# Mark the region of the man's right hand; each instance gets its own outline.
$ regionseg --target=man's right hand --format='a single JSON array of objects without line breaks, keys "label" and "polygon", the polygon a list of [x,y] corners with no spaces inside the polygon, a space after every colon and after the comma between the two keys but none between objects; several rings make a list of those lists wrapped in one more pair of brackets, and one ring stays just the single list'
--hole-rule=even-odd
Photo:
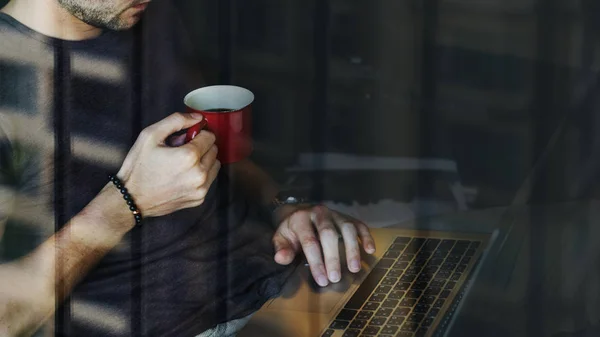
[{"label": "man's right hand", "polygon": [[188,128],[200,122],[204,118],[199,114],[190,114],[176,113],[143,130],[128,154],[117,176],[123,181],[144,217],[153,217],[165,215],[184,209],[198,206],[203,203],[210,187],[216,178],[221,166],[220,162],[216,159],[218,150],[215,144],[215,137],[212,133],[203,130],[190,142],[179,147],[172,147],[165,143],[168,137],[177,132]]}]

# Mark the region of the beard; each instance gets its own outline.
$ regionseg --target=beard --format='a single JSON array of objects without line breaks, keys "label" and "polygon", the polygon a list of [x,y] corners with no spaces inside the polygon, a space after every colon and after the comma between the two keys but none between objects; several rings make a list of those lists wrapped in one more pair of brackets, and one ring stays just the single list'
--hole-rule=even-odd
[{"label": "beard", "polygon": [[57,0],[59,4],[74,16],[85,23],[94,27],[115,30],[123,30],[131,28],[132,24],[121,18],[121,14],[125,11],[117,8],[113,1],[107,0],[95,1],[97,0]]}]

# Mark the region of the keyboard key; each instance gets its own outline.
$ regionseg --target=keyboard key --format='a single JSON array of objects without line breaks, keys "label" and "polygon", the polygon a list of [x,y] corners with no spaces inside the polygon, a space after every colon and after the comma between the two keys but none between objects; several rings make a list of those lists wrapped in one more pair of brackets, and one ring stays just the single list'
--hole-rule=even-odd
[{"label": "keyboard key", "polygon": [[462,258],[461,256],[448,256],[445,261],[445,262],[449,263],[453,263],[456,264],[460,262]]},{"label": "keyboard key", "polygon": [[379,332],[380,328],[376,326],[369,326],[363,330],[363,335],[377,335]]},{"label": "keyboard key", "polygon": [[412,264],[404,271],[408,274],[413,274],[418,275],[420,272],[422,268],[423,267],[413,264]]},{"label": "keyboard key", "polygon": [[394,291],[392,291],[388,296],[388,298],[393,299],[399,300],[400,299],[405,295],[405,293],[404,291],[396,290]]},{"label": "keyboard key", "polygon": [[404,298],[400,303],[401,306],[406,307],[411,307],[411,308],[415,305],[417,300],[415,299],[408,298]]},{"label": "keyboard key", "polygon": [[399,327],[397,326],[387,325],[381,329],[381,333],[388,334],[394,334],[398,331]]},{"label": "keyboard key", "polygon": [[477,249],[480,245],[481,243],[478,241],[473,241],[475,242],[471,242],[470,248]]},{"label": "keyboard key", "polygon": [[434,279],[430,284],[431,287],[440,287],[440,288],[444,286],[446,282],[445,280],[438,280]]},{"label": "keyboard key", "polygon": [[411,289],[413,290],[417,290],[421,291],[425,290],[428,286],[429,283],[427,282],[419,281],[421,282],[416,282],[412,285]]},{"label": "keyboard key", "polygon": [[462,273],[463,272],[466,270],[467,266],[466,264],[461,264],[459,265],[458,265],[455,271],[458,272]]},{"label": "keyboard key", "polygon": [[392,288],[391,286],[383,285],[382,285],[375,289],[375,293],[384,294],[386,294],[390,292]]},{"label": "keyboard key", "polygon": [[400,331],[397,335],[396,333],[396,337],[413,337],[413,333],[411,332]]},{"label": "keyboard key", "polygon": [[385,277],[381,283],[383,285],[392,286],[396,284],[398,279],[393,277]]},{"label": "keyboard key", "polygon": [[450,278],[451,272],[449,271],[445,271],[441,270],[435,275],[435,279],[441,279],[446,280]]},{"label": "keyboard key", "polygon": [[434,318],[427,318],[421,323],[422,327],[428,327],[432,325],[434,320]]},{"label": "keyboard key", "polygon": [[428,239],[426,243],[425,242],[425,246],[423,249],[430,251],[434,251],[437,247],[441,241],[440,239]]},{"label": "keyboard key", "polygon": [[363,310],[375,311],[376,310],[379,308],[379,303],[373,302],[369,302],[364,306]]},{"label": "keyboard key", "polygon": [[409,315],[406,320],[408,321],[406,322],[419,323],[425,318],[425,315],[423,314],[418,313],[414,313],[410,315]]},{"label": "keyboard key", "polygon": [[350,324],[350,328],[357,329],[362,329],[367,325],[367,321],[365,320],[355,320]]},{"label": "keyboard key", "polygon": [[370,321],[370,325],[377,326],[383,326],[385,323],[387,319],[386,317],[375,317]]},{"label": "keyboard key", "polygon": [[427,273],[421,273],[417,278],[417,282],[422,282],[429,283],[429,281],[433,278],[433,274]]},{"label": "keyboard key", "polygon": [[359,337],[360,333],[361,333],[360,330],[354,329],[349,329],[344,332],[343,337]]},{"label": "keyboard key", "polygon": [[360,309],[372,292],[377,286],[386,273],[386,269],[374,268],[369,274],[352,297],[348,302],[345,307],[347,309]]},{"label": "keyboard key", "polygon": [[335,332],[335,330],[329,329],[327,330],[326,330],[322,336],[323,337],[331,337]]},{"label": "keyboard key", "polygon": [[442,307],[445,301],[443,300],[445,299],[439,299],[434,303],[433,307],[435,308],[439,308],[438,309]]},{"label": "keyboard key", "polygon": [[396,251],[400,252],[403,251],[406,246],[406,244],[393,243],[388,250],[389,251]]},{"label": "keyboard key", "polygon": [[451,291],[449,290],[445,290],[441,292],[439,296],[440,299],[445,299],[449,297],[451,293]]},{"label": "keyboard key", "polygon": [[372,311],[361,311],[357,314],[356,318],[359,319],[364,320],[368,320],[373,316],[374,312]]},{"label": "keyboard key", "polygon": [[443,258],[432,258],[428,263],[428,265],[435,266],[439,266],[443,264],[444,260]]},{"label": "keyboard key", "polygon": [[400,316],[404,317],[408,315],[411,311],[411,308],[399,308],[394,311],[393,316]]},{"label": "keyboard key", "polygon": [[413,282],[416,277],[416,275],[414,274],[406,274],[402,276],[400,280],[403,282]]},{"label": "keyboard key", "polygon": [[475,249],[469,249],[465,252],[465,256],[471,257],[475,255],[476,251]]},{"label": "keyboard key", "polygon": [[457,282],[451,281],[450,281],[446,284],[445,289],[446,290],[453,290],[456,286]]},{"label": "keyboard key", "polygon": [[410,252],[414,252],[414,253],[418,252],[423,245],[426,241],[426,239],[422,238],[414,238],[407,246],[405,250],[405,251]]},{"label": "keyboard key", "polygon": [[432,251],[426,250],[422,250],[418,252],[416,256],[416,260],[421,261],[425,260],[425,262],[432,256],[433,252],[433,249]]},{"label": "keyboard key", "polygon": [[441,271],[447,271],[452,272],[457,267],[457,263],[445,262],[440,268]]},{"label": "keyboard key", "polygon": [[402,331],[410,332],[414,332],[418,329],[419,325],[418,323],[406,322],[402,327]]},{"label": "keyboard key", "polygon": [[409,290],[406,294],[406,296],[407,298],[418,299],[420,296],[421,298],[422,292],[419,290]]},{"label": "keyboard key", "polygon": [[471,258],[472,257],[470,257],[466,256],[468,257],[463,257],[463,258],[460,263],[463,264],[468,264],[470,262]]},{"label": "keyboard key", "polygon": [[431,286],[425,290],[425,295],[437,296],[443,290],[439,287],[433,287]]},{"label": "keyboard key", "polygon": [[454,240],[443,240],[438,246],[436,251],[450,251],[454,245],[456,241]]},{"label": "keyboard key", "polygon": [[398,305],[399,301],[400,300],[388,299],[381,305],[384,308],[394,308]]},{"label": "keyboard key", "polygon": [[393,259],[382,258],[378,263],[375,268],[389,269],[392,265],[393,266],[396,261]]},{"label": "keyboard key", "polygon": [[343,330],[347,328],[350,322],[346,321],[338,321],[336,320],[331,324],[329,328],[331,329],[338,330]]},{"label": "keyboard key", "polygon": [[393,308],[381,308],[376,312],[375,316],[382,317],[388,317],[392,314],[393,310]]},{"label": "keyboard key", "polygon": [[388,320],[388,324],[391,325],[399,326],[405,321],[405,317],[401,316],[393,316]]},{"label": "keyboard key", "polygon": [[462,274],[463,273],[456,272],[451,276],[450,280],[453,281],[457,281],[461,278]]},{"label": "keyboard key", "polygon": [[400,256],[401,252],[399,251],[387,251],[384,255],[383,257],[386,259],[394,259]]},{"label": "keyboard key", "polygon": [[336,319],[337,320],[341,320],[350,321],[354,318],[358,311],[354,310],[344,309],[342,309],[340,313],[338,315]]},{"label": "keyboard key", "polygon": [[431,305],[423,303],[419,303],[414,307],[413,312],[416,313],[426,314],[429,310],[431,307]]},{"label": "keyboard key", "polygon": [[427,318],[435,318],[439,313],[440,309],[438,308],[434,308],[427,314]]},{"label": "keyboard key", "polygon": [[403,272],[403,270],[399,269],[390,269],[387,275],[389,277],[397,277],[397,278],[401,276]]},{"label": "keyboard key", "polygon": [[401,261],[405,262],[409,262],[413,260],[414,256],[415,255],[411,254],[403,253],[398,260]]},{"label": "keyboard key", "polygon": [[398,261],[392,268],[394,269],[403,270],[407,268],[409,263],[404,261]]},{"label": "keyboard key", "polygon": [[432,265],[428,265],[423,269],[422,273],[430,275],[435,275],[435,274],[438,270],[439,269],[439,265],[434,266]]},{"label": "keyboard key", "polygon": [[383,302],[385,300],[386,296],[386,294],[373,294],[369,299],[369,301],[376,302]]},{"label": "keyboard key", "polygon": [[423,304],[427,304],[429,305],[433,304],[436,300],[436,296],[434,296],[428,295],[430,296],[425,296],[420,299],[419,302],[419,303]]},{"label": "keyboard key", "polygon": [[407,237],[398,237],[394,240],[394,244],[406,244],[411,241],[411,238]]},{"label": "keyboard key", "polygon": [[393,288],[396,290],[401,290],[405,291],[407,290],[411,287],[411,283],[405,282],[400,282]]}]

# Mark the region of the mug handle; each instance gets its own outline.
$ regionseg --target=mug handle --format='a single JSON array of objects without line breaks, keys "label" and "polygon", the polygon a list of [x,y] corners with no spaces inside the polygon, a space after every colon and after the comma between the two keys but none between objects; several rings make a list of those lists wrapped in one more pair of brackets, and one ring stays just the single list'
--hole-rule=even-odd
[{"label": "mug handle", "polygon": [[187,130],[186,135],[185,143],[187,143],[193,140],[200,132],[200,131],[206,127],[208,123],[207,122],[205,118],[201,122],[191,127]]}]

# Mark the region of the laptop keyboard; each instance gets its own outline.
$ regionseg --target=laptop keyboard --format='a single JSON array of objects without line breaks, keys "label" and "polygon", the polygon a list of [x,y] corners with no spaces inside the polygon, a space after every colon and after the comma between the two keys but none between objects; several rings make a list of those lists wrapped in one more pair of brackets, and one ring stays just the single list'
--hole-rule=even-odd
[{"label": "laptop keyboard", "polygon": [[354,337],[371,336],[424,337],[439,314],[441,309],[455,288],[463,273],[468,267],[480,244],[478,241],[397,237],[394,242],[379,261],[322,336],[327,337],[333,336],[336,330],[343,331],[343,337]]}]

